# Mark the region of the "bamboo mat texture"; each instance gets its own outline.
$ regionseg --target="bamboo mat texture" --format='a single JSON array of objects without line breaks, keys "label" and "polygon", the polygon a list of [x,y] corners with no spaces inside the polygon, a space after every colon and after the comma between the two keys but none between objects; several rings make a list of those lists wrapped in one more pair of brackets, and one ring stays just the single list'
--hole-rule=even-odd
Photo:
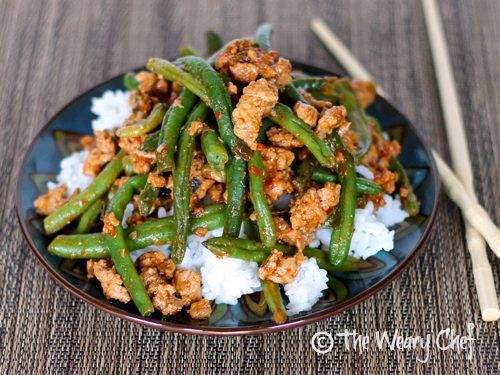
[{"label": "bamboo mat texture", "polygon": [[[464,237],[463,224],[458,210],[443,194],[434,228],[424,250],[415,262],[393,283],[375,296],[343,313],[316,324],[287,332],[265,336],[225,338],[187,336],[156,331],[129,323],[97,310],[75,298],[52,281],[33,256],[22,236],[16,219],[13,199],[17,174],[28,144],[47,119],[78,94],[119,73],[144,64],[149,56],[175,57],[179,45],[191,45],[197,49],[204,50],[204,33],[208,28],[221,32],[226,39],[252,34],[259,23],[267,20],[275,25],[274,46],[286,57],[334,70],[340,69],[308,28],[313,16],[323,17],[391,96],[394,103],[419,129],[425,140],[447,157],[447,143],[420,1],[381,0],[377,1],[279,0],[257,1],[123,1],[56,1],[0,0],[0,172],[2,176],[0,189],[0,374],[181,373],[256,373],[260,374],[355,373],[444,373],[491,374],[500,372],[499,323],[482,324]],[[496,0],[443,0],[439,2],[464,115],[478,197],[496,223],[500,222],[500,81],[500,2]],[[350,351],[337,342],[331,354],[317,355],[308,343],[315,332],[353,330],[373,337],[375,331],[399,332],[402,336],[425,335],[450,327],[463,334],[469,321],[476,324],[472,351],[442,351],[432,346],[428,364],[416,360],[423,352],[407,350]],[[500,284],[500,262],[490,256],[497,288]]]}]

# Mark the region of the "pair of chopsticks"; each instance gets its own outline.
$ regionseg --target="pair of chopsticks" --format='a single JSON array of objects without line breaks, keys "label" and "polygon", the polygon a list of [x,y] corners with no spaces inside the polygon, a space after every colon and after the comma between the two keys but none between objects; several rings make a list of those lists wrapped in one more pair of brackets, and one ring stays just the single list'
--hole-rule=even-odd
[{"label": "pair of chopsticks", "polygon": [[[491,220],[484,208],[480,206],[474,193],[472,171],[458,99],[440,17],[434,0],[422,0],[437,78],[447,133],[450,143],[451,156],[456,176],[435,150],[432,151],[443,184],[448,195],[460,208],[465,221],[467,246],[470,254],[473,266],[473,272],[483,321],[497,321],[500,317],[500,311],[491,267],[486,254],[485,239],[496,255],[500,257],[500,231]],[[321,19],[314,19],[311,23],[311,29],[336,59],[353,78],[364,80],[373,80],[372,76],[333,33]],[[387,96],[383,90],[378,88],[378,93]]]}]

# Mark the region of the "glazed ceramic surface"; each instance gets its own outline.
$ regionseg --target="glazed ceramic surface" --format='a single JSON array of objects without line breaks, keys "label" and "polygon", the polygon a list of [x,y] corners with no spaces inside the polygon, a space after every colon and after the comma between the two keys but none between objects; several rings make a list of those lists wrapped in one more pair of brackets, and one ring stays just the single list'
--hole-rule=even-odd
[{"label": "glazed ceramic surface", "polygon": [[[99,308],[122,318],[159,329],[188,333],[226,335],[257,334],[283,330],[314,322],[340,312],[359,303],[386,285],[408,266],[423,246],[434,218],[439,190],[438,177],[430,153],[413,127],[403,115],[383,98],[378,97],[368,109],[368,113],[378,119],[382,127],[394,138],[400,141],[402,148],[400,159],[411,177],[416,194],[421,202],[421,214],[407,220],[396,228],[394,251],[388,252],[382,251],[373,257],[358,263],[356,271],[329,274],[329,288],[321,299],[311,310],[289,318],[286,324],[276,325],[268,312],[263,296],[259,293],[243,297],[237,305],[215,304],[212,315],[208,321],[196,322],[183,315],[165,319],[158,312],[147,318],[142,318],[131,302],[127,305],[106,301],[99,285],[95,281],[87,280],[83,261],[64,260],[48,253],[47,247],[52,238],[43,234],[41,218],[34,212],[33,203],[35,198],[46,191],[46,183],[58,173],[60,160],[74,151],[80,149],[79,138],[82,134],[91,134],[91,123],[93,116],[90,111],[91,98],[101,96],[105,90],[124,89],[121,75],[92,89],[75,99],[54,116],[36,137],[27,153],[19,176],[17,196],[17,212],[22,230],[31,249],[42,264],[56,281],[76,296]],[[294,63],[294,67],[310,74],[322,75],[330,73],[304,64]]]}]

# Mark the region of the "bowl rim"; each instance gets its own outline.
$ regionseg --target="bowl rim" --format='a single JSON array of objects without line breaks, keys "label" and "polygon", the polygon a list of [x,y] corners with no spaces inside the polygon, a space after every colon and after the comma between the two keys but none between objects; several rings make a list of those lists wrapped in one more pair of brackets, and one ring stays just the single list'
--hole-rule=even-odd
[{"label": "bowl rim", "polygon": [[[435,191],[432,209],[426,226],[417,243],[405,259],[400,263],[386,276],[359,294],[344,302],[313,314],[280,324],[272,324],[261,326],[235,327],[221,327],[195,326],[191,327],[178,323],[158,320],[140,316],[129,312],[86,293],[69,282],[52,268],[42,255],[31,238],[23,218],[21,206],[21,189],[23,173],[28,158],[39,139],[56,119],[72,104],[95,89],[105,85],[131,71],[137,71],[145,67],[139,67],[116,75],[88,89],[69,100],[63,107],[50,117],[36,134],[26,150],[20,168],[17,172],[17,179],[15,197],[15,205],[17,218],[23,235],[35,257],[56,283],[64,288],[76,297],[98,309],[130,322],[164,331],[205,336],[243,336],[260,335],[284,331],[314,323],[340,313],[364,301],[392,283],[417,257],[421,252],[433,226],[436,216],[440,196],[441,186],[434,158],[429,147],[424,140],[417,129],[400,110],[383,97],[377,94],[376,99],[391,107],[401,115],[406,120],[406,124],[413,132],[424,149],[429,159],[429,165]],[[329,75],[340,75],[328,70],[295,60],[291,60],[294,67],[300,67],[322,72]]]}]

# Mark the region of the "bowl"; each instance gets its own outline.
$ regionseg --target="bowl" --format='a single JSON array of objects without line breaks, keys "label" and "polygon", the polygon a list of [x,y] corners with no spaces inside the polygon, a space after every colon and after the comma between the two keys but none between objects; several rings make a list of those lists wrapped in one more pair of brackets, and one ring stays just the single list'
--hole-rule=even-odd
[{"label": "bowl", "polygon": [[[42,228],[42,218],[35,213],[33,202],[38,195],[46,191],[45,183],[58,173],[60,160],[80,147],[79,138],[82,134],[91,134],[91,98],[102,95],[105,90],[123,89],[123,74],[100,84],[77,97],[53,116],[35,137],[27,151],[19,173],[16,197],[16,210],[22,232],[32,252],[53,279],[78,298],[104,311],[126,320],[161,330],[190,334],[211,335],[242,335],[261,334],[286,330],[312,323],[339,313],[360,303],[388,285],[406,269],[424,247],[424,243],[429,234],[435,217],[440,187],[436,168],[430,151],[410,121],[384,98],[378,96],[367,112],[378,119],[384,130],[401,142],[402,148],[400,159],[411,177],[416,194],[421,202],[421,214],[409,219],[396,228],[394,250],[390,252],[382,251],[361,263],[355,272],[330,274],[329,288],[312,310],[293,316],[284,324],[276,324],[267,310],[261,292],[242,297],[237,305],[216,304],[209,320],[200,322],[192,321],[184,314],[164,319],[159,312],[149,317],[142,317],[131,303],[127,305],[105,300],[98,282],[86,279],[82,261],[64,260],[50,254],[46,249],[52,237],[46,236]],[[335,74],[306,64],[294,62],[293,67],[306,73],[316,75]]]}]

